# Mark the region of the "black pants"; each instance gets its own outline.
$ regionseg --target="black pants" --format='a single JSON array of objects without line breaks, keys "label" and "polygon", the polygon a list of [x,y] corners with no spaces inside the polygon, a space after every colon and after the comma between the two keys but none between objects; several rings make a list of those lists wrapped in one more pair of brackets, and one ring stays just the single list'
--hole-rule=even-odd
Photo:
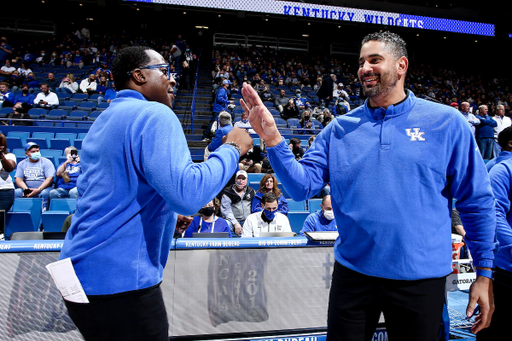
[{"label": "black pants", "polygon": [[491,340],[493,341],[506,339],[510,332],[510,316],[511,318],[510,308],[512,305],[512,272],[507,271],[496,266],[493,287],[495,310],[489,327],[480,331],[477,335],[477,341],[484,341]]},{"label": "black pants", "polygon": [[86,304],[81,304],[65,301],[70,316],[73,321],[87,341],[117,341],[138,341],[142,340],[149,341],[168,341],[168,322],[160,284],[149,288],[125,293],[112,295],[88,296],[90,303]]},{"label": "black pants", "polygon": [[392,280],[367,276],[351,270],[336,262],[334,268],[329,301],[327,332],[327,341],[354,341],[371,340],[377,326],[381,312],[384,314],[386,329],[390,341],[402,340],[429,341],[438,341],[439,339],[444,299],[445,277],[432,279],[414,281]]}]

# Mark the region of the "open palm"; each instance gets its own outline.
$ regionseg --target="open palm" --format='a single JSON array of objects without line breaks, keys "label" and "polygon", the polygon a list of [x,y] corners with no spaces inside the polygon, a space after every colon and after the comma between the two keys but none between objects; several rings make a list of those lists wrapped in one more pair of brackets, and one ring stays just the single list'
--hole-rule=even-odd
[{"label": "open palm", "polygon": [[242,90],[243,99],[241,101],[242,108],[249,114],[249,121],[252,128],[265,142],[268,147],[272,147],[281,142],[281,136],[278,130],[272,115],[263,103],[255,90],[248,84],[244,83]]}]

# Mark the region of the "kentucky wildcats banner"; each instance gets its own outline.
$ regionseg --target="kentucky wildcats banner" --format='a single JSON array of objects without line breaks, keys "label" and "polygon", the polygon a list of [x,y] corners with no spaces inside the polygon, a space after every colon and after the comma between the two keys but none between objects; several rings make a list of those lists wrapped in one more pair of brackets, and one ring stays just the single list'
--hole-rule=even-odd
[{"label": "kentucky wildcats banner", "polygon": [[126,1],[159,3],[162,4],[221,9],[230,10],[254,12],[309,18],[339,21],[355,22],[391,26],[469,34],[488,36],[495,36],[495,26],[491,24],[473,22],[439,18],[420,16],[405,14],[358,9],[343,7],[273,0],[256,0],[250,1],[228,0],[124,0]]}]

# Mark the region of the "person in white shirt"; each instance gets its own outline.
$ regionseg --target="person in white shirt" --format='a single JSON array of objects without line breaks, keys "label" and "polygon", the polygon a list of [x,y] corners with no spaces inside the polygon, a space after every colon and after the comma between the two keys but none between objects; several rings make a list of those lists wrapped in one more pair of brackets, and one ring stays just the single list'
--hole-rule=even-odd
[{"label": "person in white shirt", "polygon": [[498,104],[496,108],[496,115],[492,118],[497,122],[497,126],[493,128],[495,141],[493,149],[494,149],[494,155],[496,156],[500,153],[501,149],[501,148],[497,142],[498,140],[498,134],[504,129],[508,127],[512,126],[512,120],[508,117],[504,115],[505,113],[505,109],[504,105],[503,105]]},{"label": "person in white shirt", "polygon": [[0,68],[0,74],[2,75],[9,76],[13,73],[12,72],[16,70],[16,68],[12,66],[10,60],[6,60],[5,63],[5,65]]},{"label": "person in white shirt", "polygon": [[464,116],[467,120],[469,125],[474,136],[476,130],[475,126],[479,125],[480,121],[475,115],[470,112],[470,103],[468,102],[462,102],[461,104],[460,111]]},{"label": "person in white shirt", "polygon": [[268,192],[262,196],[261,203],[262,201],[263,211],[253,213],[248,216],[242,228],[242,233],[241,237],[259,237],[261,232],[292,232],[288,218],[277,211],[278,207],[278,198],[274,192]]},{"label": "person in white shirt", "polygon": [[7,151],[7,141],[5,136],[0,132],[0,210],[9,211],[9,210],[14,202],[14,193],[15,191],[13,181],[10,174],[16,167],[16,158],[14,154]]},{"label": "person in white shirt", "polygon": [[53,109],[57,108],[59,104],[59,100],[56,94],[54,93],[49,90],[49,86],[45,83],[43,83],[40,88],[41,92],[37,94],[36,98],[34,100],[34,107],[36,107],[48,109]]},{"label": "person in white shirt", "polygon": [[81,81],[79,87],[80,91],[82,92],[90,95],[96,92],[97,87],[96,76],[95,74],[90,74],[88,78]]},{"label": "person in white shirt", "polygon": [[239,127],[239,128],[247,130],[249,133],[254,134],[255,134],[255,132],[252,128],[250,123],[248,119],[248,115],[249,116],[247,112],[243,112],[245,113],[242,113],[241,120],[236,122],[234,126],[235,127]]}]

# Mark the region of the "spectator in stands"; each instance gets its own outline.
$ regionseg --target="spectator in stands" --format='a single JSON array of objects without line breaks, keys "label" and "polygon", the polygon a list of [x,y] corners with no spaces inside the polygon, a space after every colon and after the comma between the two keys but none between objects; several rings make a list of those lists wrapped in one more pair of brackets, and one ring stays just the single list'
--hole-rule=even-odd
[{"label": "spectator in stands", "polygon": [[332,208],[331,199],[331,195],[327,195],[322,198],[321,210],[312,213],[305,219],[302,230],[300,231],[300,235],[305,236],[304,232],[315,231],[337,231],[336,222],[334,218],[334,212]]},{"label": "spectator in stands", "polygon": [[218,212],[220,208],[220,203],[219,199],[215,198],[205,205],[199,212],[200,215],[195,216],[186,231],[184,236],[189,238],[193,237],[193,233],[211,233],[228,232],[230,237],[232,236],[230,228],[226,220],[218,216]]},{"label": "spectator in stands", "polygon": [[14,93],[18,91],[20,87],[23,83],[24,82],[24,78],[19,76],[21,75],[19,73],[16,69],[14,72],[13,70],[11,77],[6,79],[5,81],[11,89],[12,90],[10,91]]},{"label": "spectator in stands", "polygon": [[244,129],[250,133],[253,134],[255,133],[251,126],[249,121],[248,118],[248,114],[249,113],[243,112],[241,116],[241,119],[235,123],[234,127],[238,127],[239,128]]},{"label": "spectator in stands", "polygon": [[215,98],[212,110],[212,116],[210,121],[208,125],[203,134],[202,141],[209,141],[208,137],[212,126],[221,112],[227,110],[228,104],[232,104],[234,102],[228,100],[228,95],[227,88],[233,83],[226,79],[222,81],[222,85],[218,89]]},{"label": "spectator in stands", "polygon": [[264,87],[263,91],[260,92],[260,98],[265,102],[274,102],[275,100],[274,95],[270,92],[270,88],[268,84],[267,83]]},{"label": "spectator in stands", "polygon": [[8,152],[7,140],[5,136],[0,132],[0,210],[9,211],[14,201],[14,185],[10,174],[16,167],[16,156],[12,153]]},{"label": "spectator in stands", "polygon": [[493,275],[493,287],[495,310],[489,328],[484,329],[477,333],[477,341],[483,341],[500,340],[509,329],[510,321],[510,304],[512,304],[512,233],[512,215],[511,210],[512,178],[511,174],[512,170],[512,160],[509,158],[498,163],[490,170],[489,175],[493,192],[495,196],[496,216],[496,235],[499,245],[495,260],[495,267]]},{"label": "spectator in stands", "polygon": [[496,115],[492,118],[497,122],[497,126],[493,128],[494,134],[493,154],[496,158],[502,149],[498,143],[498,136],[501,131],[506,128],[512,126],[512,122],[510,117],[505,116],[505,106],[499,103],[496,107]]},{"label": "spectator in stands", "polygon": [[106,77],[102,75],[99,79],[99,83],[97,85],[96,92],[100,95],[104,96],[109,87],[109,84]]},{"label": "spectator in stands", "polygon": [[228,134],[233,128],[231,120],[231,115],[226,111],[221,111],[218,117],[219,121],[219,128],[215,132],[214,136],[210,144],[205,148],[205,153],[204,158],[205,162],[208,158],[210,153],[214,152],[218,148],[223,144],[223,140],[224,136]]},{"label": "spectator in stands", "polygon": [[277,196],[278,200],[278,212],[282,213],[283,215],[287,215],[289,210],[287,200],[286,200],[278,187],[278,182],[273,174],[265,174],[261,179],[259,188],[256,192],[252,202],[252,206],[251,208],[252,212],[259,212],[263,210],[262,198],[264,194],[272,192]]},{"label": "spectator in stands", "polygon": [[300,117],[300,111],[295,102],[293,98],[289,98],[288,102],[283,108],[283,110],[281,114],[281,118],[288,120],[288,118],[296,118]]},{"label": "spectator in stands", "polygon": [[184,51],[182,58],[183,59],[182,66],[181,79],[181,84],[183,87],[183,89],[187,89],[193,87],[194,81],[194,74],[196,70],[197,66],[197,57],[191,50],[190,46],[187,44]]},{"label": "spectator in stands", "polygon": [[301,91],[300,89],[296,89],[294,101],[296,106],[301,113],[305,108],[306,102],[306,101],[307,100],[302,97]]},{"label": "spectator in stands", "polygon": [[24,84],[27,84],[29,87],[29,92],[32,93],[38,88],[40,88],[40,84],[38,79],[37,79],[35,74],[32,72],[30,72],[27,76],[25,80]]},{"label": "spectator in stands", "polygon": [[60,58],[56,51],[53,51],[48,62],[48,64],[52,66],[53,67],[57,66],[55,65],[60,65]]},{"label": "spectator in stands", "polygon": [[329,105],[332,99],[332,95],[334,90],[334,82],[331,76],[332,75],[325,75],[322,80],[321,86],[320,87],[317,92],[318,98],[324,100],[327,106]]},{"label": "spectator in stands", "polygon": [[241,237],[259,237],[261,232],[292,232],[288,217],[278,211],[278,198],[276,194],[272,192],[268,192],[263,195],[261,199],[262,211],[253,213],[249,215],[243,225]]},{"label": "spectator in stands", "polygon": [[65,92],[70,94],[74,94],[78,91],[79,87],[78,83],[76,81],[75,77],[72,73],[68,73],[63,79],[60,84],[58,90],[57,88],[56,92]]},{"label": "spectator in stands", "polygon": [[315,107],[311,112],[312,116],[321,122],[322,122],[322,120],[318,118],[323,115],[325,109],[327,109],[325,105],[325,100],[321,99],[323,100],[319,100],[318,106]]},{"label": "spectator in stands", "polygon": [[64,150],[64,154],[67,158],[66,161],[60,164],[56,171],[57,182],[56,183],[56,188],[51,190],[49,194],[49,200],[57,198],[72,198],[76,199],[78,197],[77,182],[78,178],[82,173],[82,168],[78,154],[78,149],[73,146],[69,146]]},{"label": "spectator in stands", "polygon": [[79,69],[83,68],[85,64],[82,56],[80,52],[80,50],[76,50],[74,54],[74,55],[71,56],[71,65],[79,68]]},{"label": "spectator in stands", "polygon": [[316,135],[313,135],[309,137],[308,140],[308,146],[306,150],[306,151],[309,150],[309,149],[316,138]]},{"label": "spectator in stands", "polygon": [[241,170],[235,174],[235,184],[224,189],[222,193],[221,204],[221,215],[228,223],[232,232],[239,236],[240,236],[244,222],[251,213],[251,209],[252,201],[255,195],[254,189],[248,185],[248,180],[247,171]]},{"label": "spectator in stands", "polygon": [[[329,299],[327,329],[328,339],[339,340],[347,338],[359,340],[373,334],[383,310],[388,331],[393,330],[396,339],[438,340],[445,295],[446,275],[452,271],[450,238],[439,239],[439,235],[450,236],[450,214],[439,215],[434,212],[448,210],[452,196],[458,199],[456,204],[468,236],[466,241],[471,251],[477,276],[470,289],[471,295],[465,314],[471,316],[477,303],[481,310],[471,331],[475,334],[490,324],[492,313],[492,269],[494,257],[496,220],[493,195],[484,165],[478,154],[475,140],[462,118],[453,114],[452,108],[418,98],[404,87],[409,62],[404,40],[392,32],[376,32],[365,37],[361,45],[358,74],[366,100],[365,105],[338,119],[317,136],[312,147],[298,163],[288,149],[271,115],[252,88],[244,86],[242,108],[249,112],[252,127],[266,143],[269,157],[275,172],[294,200],[308,199],[328,182],[332,184],[331,198],[340,234],[334,248],[335,262]],[[384,133],[393,135],[395,131],[403,137],[402,142],[387,145]],[[409,200],[402,206],[395,204],[405,196],[412,198],[429,197],[428,207],[420,200]],[[385,118],[390,130],[374,129]],[[418,130],[409,131],[412,117]],[[446,196],[438,189],[449,189],[450,195]],[[419,159],[416,150],[421,147],[422,155]],[[422,144],[422,138],[430,141],[429,145]],[[421,239],[421,251],[416,245]],[[364,148],[373,144],[381,147]],[[408,294],[402,293],[405,284]],[[434,176],[425,177],[424,171]],[[387,116],[391,112],[400,114]]]},{"label": "spectator in stands", "polygon": [[104,97],[99,97],[98,100],[98,104],[102,103],[100,102],[105,102],[109,103],[116,98],[118,91],[117,91],[115,86],[115,82],[113,82],[107,90]]},{"label": "spectator in stands", "polygon": [[175,67],[176,67],[176,71],[180,74],[181,74],[181,66],[180,62],[181,56],[182,53],[180,48],[175,44],[172,45],[171,50],[172,62]]},{"label": "spectator in stands", "polygon": [[488,114],[488,107],[485,105],[480,105],[478,109],[478,113],[476,116],[480,122],[476,127],[475,135],[478,145],[481,154],[484,159],[488,160],[492,158],[493,148],[494,135],[493,128],[497,126],[497,122],[492,118]]},{"label": "spectator in stands", "polygon": [[28,63],[27,63],[24,61],[23,60],[20,64],[20,67],[16,70],[19,72],[20,76],[21,77],[25,78],[29,75],[28,74],[32,72],[32,70],[28,67]]},{"label": "spectator in stands", "polygon": [[4,107],[11,107],[14,105],[14,101],[15,95],[11,92],[9,91],[8,84],[7,82],[0,82],[0,109]]},{"label": "spectator in stands", "polygon": [[49,57],[46,53],[45,50],[41,50],[39,56],[35,58],[34,62],[38,64],[41,66],[48,63],[49,59]]},{"label": "spectator in stands", "polygon": [[[10,113],[5,116],[7,117],[5,118],[12,119],[11,124],[11,125],[22,126],[32,126],[32,122],[28,120],[32,119],[28,113],[28,109],[29,111],[30,107],[28,103],[21,102],[17,102],[13,107],[13,112]],[[8,121],[2,121],[3,125],[8,125]],[[23,121],[23,120],[27,120],[27,121]]]},{"label": "spectator in stands", "polygon": [[12,54],[13,52],[13,48],[9,45],[6,37],[1,37],[0,40],[0,62],[4,62],[7,60],[11,59]]},{"label": "spectator in stands", "polygon": [[344,101],[338,99],[338,100],[334,102],[334,104],[332,108],[332,113],[335,117],[340,116],[346,114],[349,110]]},{"label": "spectator in stands", "polygon": [[476,130],[476,126],[480,125],[480,120],[473,114],[470,111],[470,103],[468,102],[462,102],[460,108],[461,112],[468,122],[474,135],[475,135]]},{"label": "spectator in stands", "polygon": [[277,109],[281,115],[283,115],[284,107],[288,104],[290,99],[287,96],[286,98],[286,93],[284,89],[281,89],[280,92],[279,96],[275,97],[274,104],[274,105]]},{"label": "spectator in stands", "polygon": [[336,86],[335,84],[335,88],[333,91],[333,100],[341,99],[344,101],[349,101],[350,99],[347,92],[346,92],[344,88],[344,84],[340,82]]},{"label": "spectator in stands", "polygon": [[82,80],[79,87],[78,92],[88,94],[89,96],[97,92],[97,88],[96,75],[94,74],[90,74],[88,78]]},{"label": "spectator in stands", "polygon": [[304,155],[304,150],[301,145],[301,141],[300,139],[296,137],[291,137],[289,143],[289,147],[295,156],[295,158],[297,161],[301,159]]},{"label": "spectator in stands", "polygon": [[15,95],[14,99],[14,103],[27,103],[30,107],[30,109],[33,105],[36,96],[31,93],[30,93],[28,84],[22,84],[21,87],[21,94],[19,94]]},{"label": "spectator in stands", "polygon": [[328,109],[326,108],[324,111],[323,115],[319,116],[319,121],[321,125],[321,127],[317,127],[321,129],[322,129],[334,119],[334,117]]},{"label": "spectator in stands", "polygon": [[248,173],[261,173],[262,161],[264,157],[259,146],[253,144],[253,147],[246,153],[240,157],[239,164],[239,169],[244,170]]},{"label": "spectator in stands", "polygon": [[38,108],[51,109],[55,109],[57,108],[59,104],[59,100],[56,94],[50,91],[48,86],[46,83],[42,83],[40,88],[42,92],[39,92],[34,100],[34,107]]},{"label": "spectator in stands", "polygon": [[301,118],[297,126],[297,128],[302,128],[296,132],[300,134],[314,134],[315,125],[312,120],[311,117],[311,112],[308,110],[304,110],[302,114]]},{"label": "spectator in stands", "polygon": [[27,158],[21,161],[17,167],[15,177],[16,186],[18,187],[15,191],[15,197],[19,198],[23,197],[32,198],[32,197],[43,198],[42,211],[46,210],[48,198],[55,173],[55,167],[51,161],[44,157],[42,157],[38,145],[33,142],[28,142],[25,146],[25,154]]},{"label": "spectator in stands", "polygon": [[49,72],[46,80],[45,81],[48,85],[51,91],[56,92],[56,89],[58,89],[60,84],[59,80],[56,79],[54,73],[50,72]]},{"label": "spectator in stands", "polygon": [[11,65],[11,62],[8,58],[5,62],[5,65],[0,68],[0,75],[4,76],[5,77],[11,77],[13,71],[17,71],[15,67]]},{"label": "spectator in stands", "polygon": [[494,158],[486,163],[486,168],[488,172],[496,164],[502,161],[507,159],[512,158],[512,126],[504,129],[499,133],[498,137],[497,142],[500,147],[500,151],[497,157]]}]

